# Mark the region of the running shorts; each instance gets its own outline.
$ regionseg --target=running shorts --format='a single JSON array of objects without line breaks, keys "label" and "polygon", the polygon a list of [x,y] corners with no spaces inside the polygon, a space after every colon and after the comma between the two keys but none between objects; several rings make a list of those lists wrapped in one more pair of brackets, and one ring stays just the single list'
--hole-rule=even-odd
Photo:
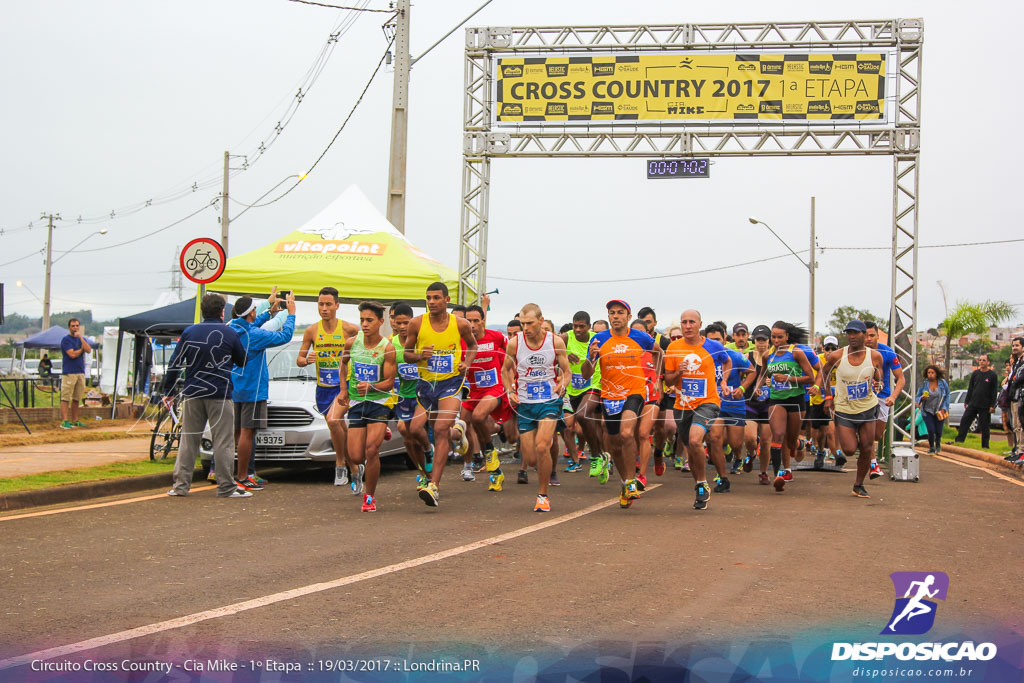
[{"label": "running shorts", "polygon": [[441,380],[433,381],[420,379],[417,383],[416,392],[417,403],[429,412],[437,412],[440,401],[452,397],[460,397],[464,383],[464,377],[459,375]]},{"label": "running shorts", "polygon": [[340,391],[340,386],[331,387],[317,385],[315,393],[316,409],[322,415],[326,417],[331,405],[337,397]]},{"label": "running shorts", "polygon": [[698,425],[707,433],[710,424],[718,418],[720,413],[720,407],[712,403],[705,403],[700,405],[695,410],[685,410],[675,409],[674,413],[677,426],[677,438],[683,441],[684,444],[689,442],[689,432],[692,425]]},{"label": "running shorts", "polygon": [[631,411],[636,418],[641,413],[644,403],[645,395],[633,394],[622,400],[613,401],[605,400],[602,401],[602,409],[604,417],[605,429],[609,435],[618,435],[620,432],[620,426],[623,415],[626,411]]},{"label": "running shorts", "polygon": [[400,397],[398,401],[393,407],[393,412],[394,418],[408,424],[414,416],[418,400],[414,397]]},{"label": "running shorts", "polygon": [[795,412],[800,413],[804,412],[806,404],[803,394],[796,396],[784,398],[769,398],[769,405],[772,409],[777,406],[789,412]]},{"label": "running shorts", "polygon": [[546,419],[554,419],[561,422],[563,412],[562,399],[558,398],[540,403],[520,403],[517,408],[517,420],[519,432],[524,433],[532,431],[537,428],[539,421]]},{"label": "running shorts", "polygon": [[836,410],[835,419],[837,426],[846,427],[856,429],[865,424],[873,422],[878,419],[878,407],[876,406],[868,410],[855,414],[843,413]]}]

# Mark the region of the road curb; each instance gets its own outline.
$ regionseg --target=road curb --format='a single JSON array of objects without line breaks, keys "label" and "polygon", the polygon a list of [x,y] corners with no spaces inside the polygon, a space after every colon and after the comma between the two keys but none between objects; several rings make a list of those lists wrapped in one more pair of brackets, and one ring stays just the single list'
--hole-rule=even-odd
[{"label": "road curb", "polygon": [[[164,473],[65,485],[42,489],[9,493],[0,495],[0,512],[4,512],[51,505],[148,490],[171,485],[173,474],[169,471]],[[194,474],[193,482],[205,481],[205,474],[198,468]]]},{"label": "road curb", "polygon": [[[942,451],[938,454],[949,453],[970,458],[996,467],[1002,471],[1012,475],[1019,479],[1024,479],[1024,473],[1021,468],[1010,463],[1001,457],[990,453],[985,452],[954,445],[942,444]],[[917,449],[922,454],[927,454],[925,447],[918,446]]]}]

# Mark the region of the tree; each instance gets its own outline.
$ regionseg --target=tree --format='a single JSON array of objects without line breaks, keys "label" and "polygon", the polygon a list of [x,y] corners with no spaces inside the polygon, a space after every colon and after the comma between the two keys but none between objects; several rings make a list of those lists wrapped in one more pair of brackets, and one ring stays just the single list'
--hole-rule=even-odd
[{"label": "tree", "polygon": [[851,320],[858,319],[866,322],[870,321],[875,323],[881,330],[887,330],[888,326],[888,319],[877,316],[867,310],[859,309],[854,306],[840,306],[833,311],[828,323],[828,328],[831,333],[838,335],[842,334],[845,330],[846,324]]},{"label": "tree", "polygon": [[1001,300],[988,300],[978,303],[961,300],[940,324],[939,328],[945,336],[944,355],[946,369],[950,367],[953,338],[958,339],[964,335],[972,333],[981,335],[987,333],[989,326],[995,326],[1012,318],[1017,312],[1013,305]]},{"label": "tree", "polygon": [[995,345],[991,340],[980,338],[969,343],[965,348],[968,354],[974,357],[984,354],[989,354],[995,349]]}]

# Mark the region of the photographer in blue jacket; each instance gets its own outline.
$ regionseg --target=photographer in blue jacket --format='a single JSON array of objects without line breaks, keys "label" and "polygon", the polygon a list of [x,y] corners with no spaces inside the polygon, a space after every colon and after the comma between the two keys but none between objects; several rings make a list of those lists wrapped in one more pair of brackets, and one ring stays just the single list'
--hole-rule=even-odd
[{"label": "photographer in blue jacket", "polygon": [[[288,292],[285,301],[288,313],[282,328],[273,332],[260,328],[272,317],[269,311],[257,315],[258,304],[250,297],[244,296],[236,300],[233,309],[234,319],[228,324],[238,335],[240,344],[246,351],[248,361],[243,368],[236,366],[233,370],[233,387],[232,398],[235,408],[235,432],[237,444],[237,485],[249,491],[262,490],[262,483],[256,476],[253,462],[255,433],[267,427],[267,403],[269,392],[269,375],[265,350],[283,345],[292,340],[295,323],[295,301],[293,292]],[[268,299],[272,309],[278,301],[276,286]]]}]

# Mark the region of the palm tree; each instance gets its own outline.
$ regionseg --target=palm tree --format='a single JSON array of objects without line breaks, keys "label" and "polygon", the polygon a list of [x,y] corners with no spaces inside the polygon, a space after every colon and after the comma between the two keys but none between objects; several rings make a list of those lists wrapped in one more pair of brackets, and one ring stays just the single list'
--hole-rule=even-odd
[{"label": "palm tree", "polygon": [[1016,308],[1011,304],[1001,300],[987,301],[976,303],[965,301],[958,301],[956,306],[939,325],[939,329],[945,334],[944,356],[946,369],[950,369],[952,340],[967,334],[984,334],[990,326],[997,325],[1008,320],[1017,313]]}]

